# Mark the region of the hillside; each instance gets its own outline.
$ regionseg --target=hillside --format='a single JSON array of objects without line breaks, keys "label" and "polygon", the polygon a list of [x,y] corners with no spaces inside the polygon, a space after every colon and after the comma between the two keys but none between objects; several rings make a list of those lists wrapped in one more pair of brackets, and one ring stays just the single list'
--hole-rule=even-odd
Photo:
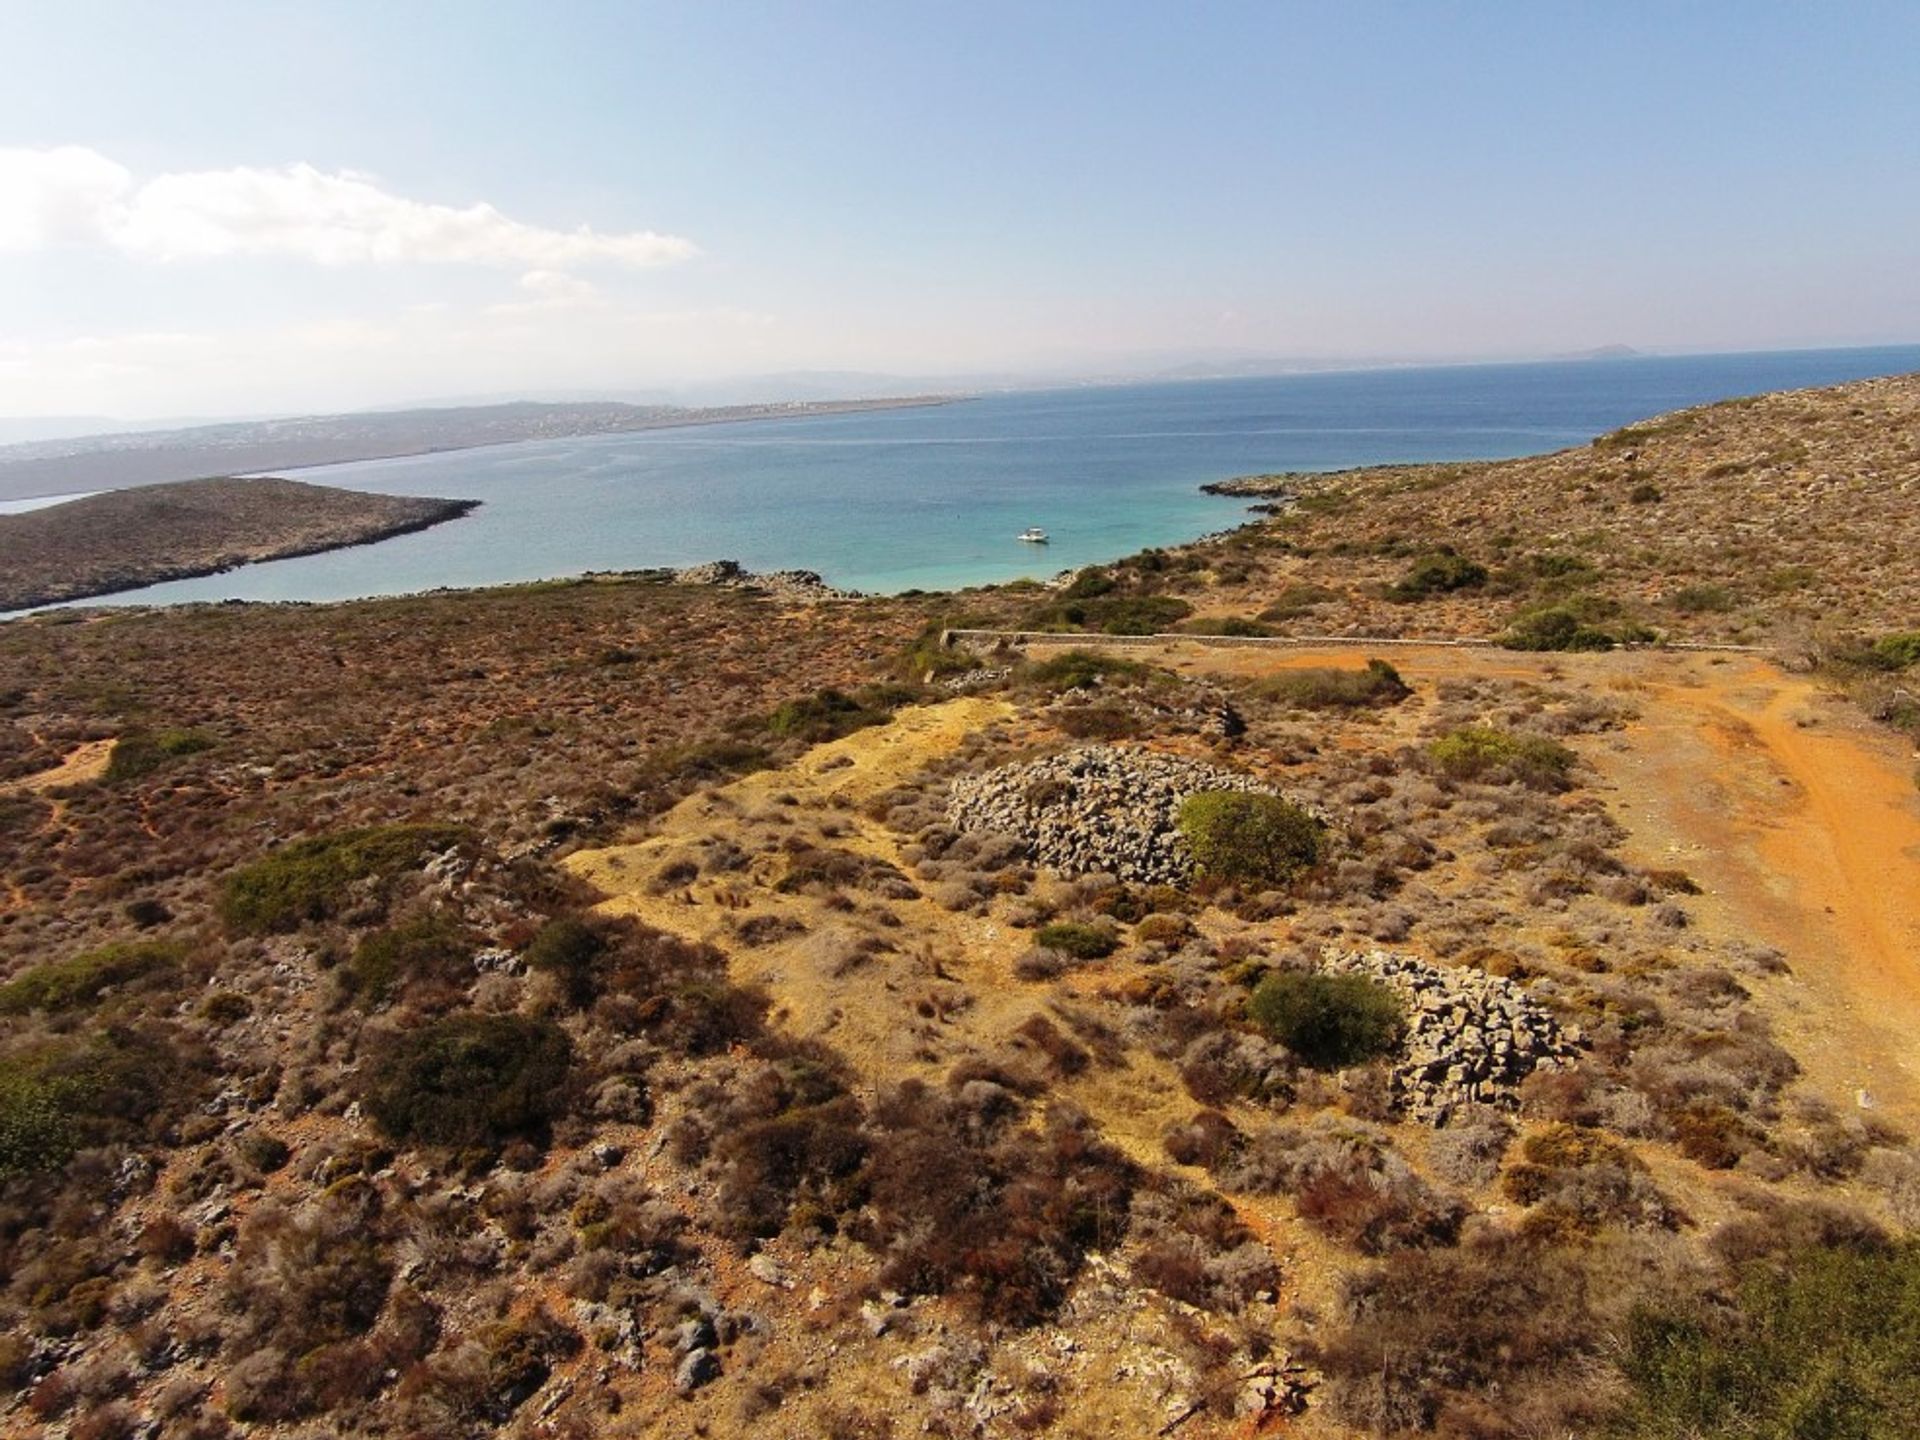
[{"label": "hillside", "polygon": [[[1920,613],[1920,374],[1741,399],[1649,419],[1565,452],[1502,462],[1384,467],[1323,475],[1259,476],[1207,488],[1259,500],[1279,511],[1271,523],[1242,530],[1223,554],[1260,572],[1207,592],[1209,608],[1229,603],[1265,609],[1290,586],[1327,588],[1321,612],[1377,633],[1494,634],[1527,609],[1571,606],[1585,621],[1623,634],[1632,626],[1679,638],[1790,644],[1822,628],[1913,629]],[[1413,574],[1442,550],[1464,562],[1453,576]]]},{"label": "hillside", "polygon": [[[1296,507],[1220,540],[1095,568],[1066,585],[818,603],[639,574],[337,605],[58,612],[0,625],[0,1369],[0,1430],[54,1436],[968,1436],[1725,1440],[1758,1433],[1899,1436],[1920,1430],[1920,1075],[1909,1039],[1920,1008],[1920,804],[1909,741],[1840,694],[1892,704],[1920,671],[1913,613],[1911,381],[1717,408],[1538,461],[1283,481]],[[1561,649],[1367,644],[1218,648],[1168,630],[1491,635],[1544,607],[1578,612]],[[1655,626],[1685,636],[1779,642],[1785,652],[1676,652],[1637,638]],[[943,648],[944,627],[1056,631],[1019,648]],[[1682,610],[1659,596],[1720,584],[1729,604]],[[1793,444],[1804,415],[1807,457],[1708,473]],[[1827,484],[1849,504],[1791,510]]]},{"label": "hillside", "polygon": [[377,541],[461,517],[479,502],[381,495],[273,478],[221,478],[132,488],[0,518],[0,611],[15,610],[132,589],[162,581],[220,572],[238,565],[307,554]]}]

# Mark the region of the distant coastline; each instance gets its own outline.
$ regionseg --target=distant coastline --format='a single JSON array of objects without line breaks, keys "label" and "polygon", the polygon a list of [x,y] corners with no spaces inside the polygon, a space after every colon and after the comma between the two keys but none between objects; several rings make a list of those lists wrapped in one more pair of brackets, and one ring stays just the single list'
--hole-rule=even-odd
[{"label": "distant coastline", "polygon": [[968,398],[954,394],[832,401],[804,401],[698,408],[609,403],[558,404],[523,402],[499,405],[309,416],[25,442],[0,447],[0,501],[103,492],[182,481],[448,453],[544,439],[571,439],[700,426],[933,407]]}]

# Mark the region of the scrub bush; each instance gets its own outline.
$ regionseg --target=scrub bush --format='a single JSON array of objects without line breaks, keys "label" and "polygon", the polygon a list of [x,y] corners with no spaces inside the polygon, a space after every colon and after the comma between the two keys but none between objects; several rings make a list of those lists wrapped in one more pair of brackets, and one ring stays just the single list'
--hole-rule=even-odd
[{"label": "scrub bush", "polygon": [[50,962],[29,969],[0,988],[0,1015],[21,1015],[35,1010],[57,1012],[89,1005],[110,988],[177,971],[185,953],[181,945],[169,943],[121,943],[98,948],[66,960]]},{"label": "scrub bush", "polygon": [[1576,758],[1571,750],[1546,737],[1515,734],[1486,727],[1468,727],[1452,731],[1429,745],[1427,753],[1435,768],[1450,779],[1488,783],[1520,783],[1535,789],[1564,789]]},{"label": "scrub bush", "polygon": [[302,839],[230,875],[224,887],[219,910],[230,928],[249,933],[283,932],[336,916],[347,907],[356,887],[364,882],[384,882],[423,863],[430,855],[461,844],[469,835],[463,827],[429,824],[394,824]]},{"label": "scrub bush", "polygon": [[1223,791],[1206,791],[1189,796],[1181,805],[1177,825],[1199,867],[1209,877],[1232,882],[1279,885],[1320,861],[1324,826],[1306,811],[1276,796]]},{"label": "scrub bush", "polygon": [[1326,1071],[1358,1064],[1389,1052],[1398,1044],[1405,1027],[1404,1009],[1396,995],[1380,983],[1362,976],[1286,971],[1269,974],[1258,984],[1248,1003],[1248,1016],[1308,1065]]},{"label": "scrub bush", "polygon": [[362,1086],[367,1110],[390,1137],[404,1142],[458,1148],[498,1146],[514,1138],[537,1138],[559,1109],[572,1058],[572,1045],[565,1033],[552,1024],[519,1016],[462,1014],[392,1036],[370,1065]]},{"label": "scrub bush", "polygon": [[1259,680],[1254,688],[1257,695],[1300,709],[1354,709],[1394,705],[1413,693],[1392,664],[1374,657],[1361,670],[1333,667],[1317,667],[1287,671]]}]

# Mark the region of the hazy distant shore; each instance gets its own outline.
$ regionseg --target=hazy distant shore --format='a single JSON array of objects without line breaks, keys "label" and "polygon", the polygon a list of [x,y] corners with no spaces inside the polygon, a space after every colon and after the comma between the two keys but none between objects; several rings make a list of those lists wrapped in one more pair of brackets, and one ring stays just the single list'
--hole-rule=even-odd
[{"label": "hazy distant shore", "polygon": [[218,476],[246,475],[477,449],[541,439],[566,439],[763,420],[777,420],[939,406],[967,397],[936,395],[838,401],[788,402],[705,408],[638,406],[608,402],[573,404],[531,403],[315,416],[77,437],[0,446],[0,500],[116,490]]}]

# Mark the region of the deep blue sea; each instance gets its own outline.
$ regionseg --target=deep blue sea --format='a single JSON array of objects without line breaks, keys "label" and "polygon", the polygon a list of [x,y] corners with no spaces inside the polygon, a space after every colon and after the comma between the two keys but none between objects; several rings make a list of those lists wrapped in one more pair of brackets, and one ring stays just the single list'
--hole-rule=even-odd
[{"label": "deep blue sea", "polygon": [[[949,588],[1051,573],[1234,526],[1245,518],[1244,502],[1200,495],[1199,484],[1255,472],[1334,469],[1373,463],[1508,457],[1572,446],[1638,418],[1717,399],[1920,369],[1920,345],[1911,347],[1424,368],[999,394],[931,408],[538,442],[290,472],[308,480],[375,491],[479,499],[485,504],[470,517],[380,544],[266,564],[111,597],[107,604],[229,599],[320,601],[735,558],[752,569],[816,569],[833,583],[870,591]],[[1052,544],[1038,548],[1014,538],[1030,524],[1050,531]]]}]

